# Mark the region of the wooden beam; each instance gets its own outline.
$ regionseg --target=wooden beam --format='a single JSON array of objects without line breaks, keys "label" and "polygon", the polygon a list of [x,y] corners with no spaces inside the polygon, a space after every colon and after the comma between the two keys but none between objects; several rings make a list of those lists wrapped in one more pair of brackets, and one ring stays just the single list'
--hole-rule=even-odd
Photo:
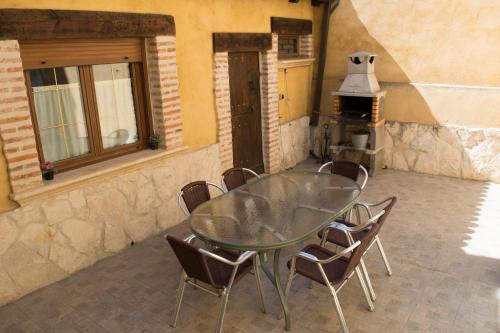
[{"label": "wooden beam", "polygon": [[259,52],[269,50],[272,48],[272,33],[213,33],[213,42],[214,52]]},{"label": "wooden beam", "polygon": [[278,17],[271,17],[271,30],[273,33],[284,34],[292,34],[305,35],[312,34],[312,20],[295,19]]},{"label": "wooden beam", "polygon": [[67,10],[10,9],[0,9],[0,39],[34,40],[47,39],[78,38],[105,38],[128,37],[149,37],[159,35],[175,35],[175,24],[173,16],[167,15],[111,12]]}]

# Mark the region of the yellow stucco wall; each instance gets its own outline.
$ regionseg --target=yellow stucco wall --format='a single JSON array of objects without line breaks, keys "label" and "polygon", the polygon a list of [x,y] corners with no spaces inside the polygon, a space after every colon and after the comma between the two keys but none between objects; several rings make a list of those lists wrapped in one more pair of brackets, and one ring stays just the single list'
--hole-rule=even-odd
[{"label": "yellow stucco wall", "polygon": [[270,32],[270,16],[276,16],[307,19],[312,19],[313,11],[308,1],[302,1],[297,4],[290,3],[286,0],[210,0],[191,0],[187,1],[179,0],[138,0],[134,1],[118,0],[101,1],[97,0],[76,0],[70,1],[48,0],[3,0],[0,5],[5,8],[25,8],[90,10],[159,13],[174,15],[177,32],[177,55],[181,100],[182,116],[184,127],[184,140],[187,145],[194,148],[203,146],[216,142],[216,115],[214,110],[212,60],[212,32]]},{"label": "yellow stucco wall", "polygon": [[279,108],[280,123],[284,123],[310,114],[311,104],[311,91],[312,65],[307,65],[303,66],[286,68],[280,68],[278,72],[279,90],[280,97],[278,109]]},{"label": "yellow stucco wall", "polygon": [[[286,0],[172,0],[109,0],[105,1],[95,0],[76,0],[70,1],[48,0],[1,0],[0,7],[6,8],[68,9],[170,14],[175,17],[177,36],[177,57],[185,144],[192,148],[202,147],[216,142],[216,114],[214,108],[213,83],[213,63],[212,32],[270,32],[270,17],[275,16],[306,19],[312,19],[314,10],[308,1],[302,1],[297,4],[290,3]],[[8,187],[3,156],[0,156],[0,209],[13,205],[8,199]],[[309,74],[294,73],[294,78],[304,82]],[[295,108],[308,102],[293,97]],[[299,97],[308,98],[303,93]]]},{"label": "yellow stucco wall", "polygon": [[365,50],[377,53],[376,76],[388,90],[386,108],[386,115],[388,119],[432,124],[436,123],[483,127],[500,127],[500,2],[496,0],[418,0],[379,0],[375,2],[368,0],[343,0],[332,16],[325,76],[323,110],[329,110],[329,90],[336,89],[346,73],[346,55],[352,51]]}]

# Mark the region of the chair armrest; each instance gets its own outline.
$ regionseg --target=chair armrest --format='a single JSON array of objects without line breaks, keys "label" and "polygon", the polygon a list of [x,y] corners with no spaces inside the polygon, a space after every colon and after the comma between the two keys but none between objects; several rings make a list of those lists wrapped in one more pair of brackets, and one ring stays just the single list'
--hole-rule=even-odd
[{"label": "chair armrest", "polygon": [[[185,242],[190,243],[197,238],[196,237],[194,234],[192,234],[188,236],[184,239]],[[168,235],[168,234],[166,234],[163,236],[166,240]]]},{"label": "chair armrest", "polygon": [[338,222],[334,222],[330,223],[329,227],[335,229],[346,232],[351,233],[358,233],[367,229],[377,222],[377,221],[385,212],[385,210],[382,210],[376,215],[372,217],[366,222],[362,224],[352,227],[350,227],[344,224]]},{"label": "chair armrest", "polygon": [[232,266],[237,266],[247,260],[251,257],[257,253],[254,251],[246,251],[241,254],[236,261],[232,261],[223,257],[213,253],[204,249],[200,248],[199,252],[212,258],[219,261]]},{"label": "chair armrest", "polygon": [[357,206],[362,207],[365,209],[369,218],[372,218],[372,214],[370,209],[368,205],[369,204],[367,204],[363,202],[355,202],[353,206],[353,207]]},{"label": "chair armrest", "polygon": [[335,255],[331,257],[324,259],[319,259],[315,256],[306,252],[300,251],[296,256],[304,259],[314,263],[322,264],[326,264],[339,259],[343,257],[354,250],[354,249],[362,243],[360,241],[356,241],[356,242],[347,248]]},{"label": "chair armrest", "polygon": [[377,203],[371,203],[363,202],[359,202],[368,207],[374,207],[379,206],[393,199],[393,197],[389,197]]}]

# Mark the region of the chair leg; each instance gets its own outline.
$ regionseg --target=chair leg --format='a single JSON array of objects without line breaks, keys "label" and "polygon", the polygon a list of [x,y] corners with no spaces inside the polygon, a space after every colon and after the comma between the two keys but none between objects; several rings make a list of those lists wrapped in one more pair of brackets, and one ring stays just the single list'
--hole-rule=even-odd
[{"label": "chair leg", "polygon": [[366,266],[363,259],[361,259],[360,262],[361,266],[361,270],[363,274],[363,276],[366,282],[368,289],[370,293],[371,298],[374,302],[376,299],[376,295],[373,288]]},{"label": "chair leg", "polygon": [[224,289],[220,297],[221,299],[219,314],[217,322],[216,333],[221,333],[222,331],[223,324],[226,307],[228,299],[228,294],[229,296],[228,290]]},{"label": "chair leg", "polygon": [[181,274],[179,285],[176,298],[176,304],[174,312],[173,320],[172,321],[171,326],[175,328],[180,310],[181,304],[183,297],[184,292],[186,283],[186,275],[184,271]]},{"label": "chair leg", "polygon": [[[292,265],[291,265],[289,274],[288,276],[286,285],[285,290],[285,298],[286,302],[288,302],[289,296],[290,291],[293,279],[295,276],[295,260],[293,259]],[[280,321],[283,317],[283,312],[280,311],[279,315],[278,313],[278,318]],[[311,284],[312,286],[312,282],[311,280]]]},{"label": "chair leg", "polygon": [[375,309],[375,308],[371,299],[364,280],[362,276],[361,270],[360,269],[358,265],[355,270],[360,284],[367,302],[369,307],[369,309],[372,313]]},{"label": "chair leg", "polygon": [[262,312],[266,314],[266,308],[264,299],[264,295],[261,277],[260,272],[260,259],[257,253],[254,258],[254,271],[256,282],[257,287],[261,304]]},{"label": "chair leg", "polygon": [[340,323],[342,328],[343,333],[349,333],[345,319],[338,299],[337,294],[333,286],[331,286],[329,282],[327,286],[328,287],[330,291],[333,298],[336,312]]},{"label": "chair leg", "polygon": [[392,270],[389,263],[386,255],[379,237],[378,234],[375,238],[377,245],[378,248],[383,260],[386,267],[387,273],[390,277],[392,274]]}]

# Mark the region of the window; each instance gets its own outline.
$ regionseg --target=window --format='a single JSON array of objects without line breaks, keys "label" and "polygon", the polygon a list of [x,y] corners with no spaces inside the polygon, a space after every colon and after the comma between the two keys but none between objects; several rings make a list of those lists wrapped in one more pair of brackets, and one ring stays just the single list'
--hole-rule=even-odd
[{"label": "window", "polygon": [[278,37],[278,55],[280,58],[295,57],[299,56],[299,36],[297,35],[281,35],[281,33]]},{"label": "window", "polygon": [[30,100],[31,110],[41,162],[53,162],[59,170],[66,170],[146,148],[151,126],[151,122],[145,96],[145,87],[142,43],[140,39],[79,41],[68,41],[20,42],[21,53]]}]

